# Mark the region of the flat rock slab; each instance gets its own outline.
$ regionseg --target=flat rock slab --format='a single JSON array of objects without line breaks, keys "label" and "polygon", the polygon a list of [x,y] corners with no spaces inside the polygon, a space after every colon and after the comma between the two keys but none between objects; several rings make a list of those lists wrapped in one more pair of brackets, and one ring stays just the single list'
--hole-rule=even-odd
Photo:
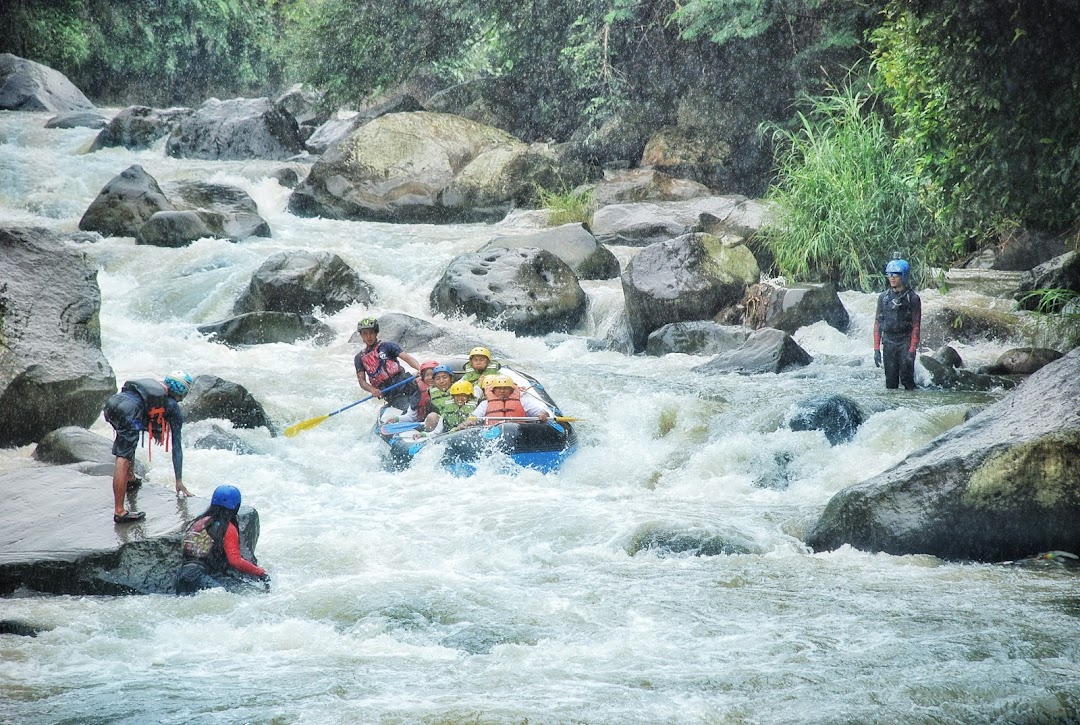
[{"label": "flat rock slab", "polygon": [[176,569],[180,563],[179,540],[186,523],[209,507],[208,498],[178,498],[172,489],[146,484],[128,496],[128,509],[145,511],[145,521],[117,526],[112,520],[111,478],[85,475],[69,468],[43,467],[24,469],[0,475],[0,494],[5,502],[0,512],[0,595],[8,595],[21,588],[55,594],[171,593]]}]

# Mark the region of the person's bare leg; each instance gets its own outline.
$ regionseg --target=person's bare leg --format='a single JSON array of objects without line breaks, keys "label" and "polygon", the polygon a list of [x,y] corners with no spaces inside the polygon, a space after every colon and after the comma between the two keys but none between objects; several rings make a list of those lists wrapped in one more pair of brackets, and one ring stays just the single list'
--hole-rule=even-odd
[{"label": "person's bare leg", "polygon": [[132,466],[132,462],[125,458],[120,457],[116,457],[114,466],[113,483],[114,505],[114,515],[118,516],[122,515],[126,512],[125,503],[125,498],[127,490],[127,483],[131,473]]}]

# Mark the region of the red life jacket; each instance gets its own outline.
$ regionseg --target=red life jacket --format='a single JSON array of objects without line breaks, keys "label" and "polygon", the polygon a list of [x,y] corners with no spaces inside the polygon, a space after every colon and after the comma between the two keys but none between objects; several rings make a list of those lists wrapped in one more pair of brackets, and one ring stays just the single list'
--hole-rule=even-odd
[{"label": "red life jacket", "polygon": [[397,361],[378,355],[383,344],[379,342],[370,350],[364,352],[361,356],[361,361],[370,384],[380,388],[403,369]]},{"label": "red life jacket", "polygon": [[500,399],[494,395],[494,389],[489,387],[485,392],[487,405],[485,417],[505,418],[528,417],[526,412],[521,402],[521,392],[516,386],[510,396],[504,400]]}]

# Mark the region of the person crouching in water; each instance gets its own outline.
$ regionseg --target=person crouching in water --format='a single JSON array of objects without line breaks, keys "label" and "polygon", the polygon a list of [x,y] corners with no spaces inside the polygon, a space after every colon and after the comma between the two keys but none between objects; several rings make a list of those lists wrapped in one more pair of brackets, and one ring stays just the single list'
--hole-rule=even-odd
[{"label": "person crouching in water", "polygon": [[241,491],[230,485],[220,485],[214,490],[210,507],[190,524],[185,533],[182,545],[183,562],[177,573],[175,586],[177,594],[193,594],[199,590],[220,587],[235,593],[251,591],[253,586],[252,577],[262,582],[265,590],[269,592],[269,577],[265,570],[253,562],[243,558],[240,551],[237,513],[241,503]]},{"label": "person crouching in water", "polygon": [[485,391],[485,400],[481,401],[472,413],[459,427],[474,426],[486,420],[496,419],[535,418],[541,422],[547,422],[550,416],[548,409],[533,396],[523,396],[521,390],[508,375],[497,375],[487,379],[487,387]]},{"label": "person crouching in water", "polygon": [[901,383],[907,391],[916,388],[914,369],[921,328],[921,298],[908,285],[910,266],[905,260],[895,259],[887,263],[885,271],[889,287],[878,297],[873,334],[875,365],[879,367],[884,363],[886,389],[897,389]]}]

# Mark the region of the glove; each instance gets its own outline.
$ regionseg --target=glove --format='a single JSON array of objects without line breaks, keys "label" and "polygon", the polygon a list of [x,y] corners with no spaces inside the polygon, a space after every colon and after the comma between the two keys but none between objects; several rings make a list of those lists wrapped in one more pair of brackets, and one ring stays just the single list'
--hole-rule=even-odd
[{"label": "glove", "polygon": [[912,351],[908,353],[910,362],[913,366],[915,364],[917,356],[917,352],[913,351]]},{"label": "glove", "polygon": [[264,574],[257,578],[262,582],[264,587],[264,591],[269,592],[271,587],[271,579],[269,574]]},{"label": "glove", "polygon": [[880,349],[874,349],[874,362],[876,367],[881,367],[882,362],[882,358]]}]

